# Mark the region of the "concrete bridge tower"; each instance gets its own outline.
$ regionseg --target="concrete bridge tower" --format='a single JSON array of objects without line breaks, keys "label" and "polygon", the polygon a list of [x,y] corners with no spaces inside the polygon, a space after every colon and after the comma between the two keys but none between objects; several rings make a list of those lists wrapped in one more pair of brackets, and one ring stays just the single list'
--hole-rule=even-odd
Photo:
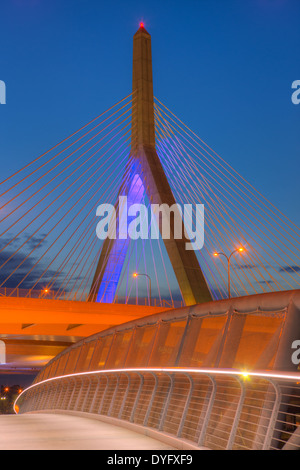
[{"label": "concrete bridge tower", "polygon": [[[134,162],[130,183],[121,186],[119,194],[127,195],[129,200],[134,198],[135,203],[139,199],[145,191],[151,204],[166,204],[170,207],[176,202],[156,150],[155,137],[153,88],[152,66],[151,39],[142,22],[133,39],[133,104],[132,121],[131,152]],[[194,251],[187,251],[185,246],[186,242],[184,235],[180,240],[174,237],[173,215],[171,212],[171,228],[170,239],[164,239],[165,246],[180,288],[184,302],[188,305],[210,301],[211,296],[196,255]],[[112,302],[116,291],[122,268],[122,262],[125,256],[128,245],[128,240],[112,240],[106,239],[103,244],[102,250],[91,288],[90,300],[108,302]]]}]

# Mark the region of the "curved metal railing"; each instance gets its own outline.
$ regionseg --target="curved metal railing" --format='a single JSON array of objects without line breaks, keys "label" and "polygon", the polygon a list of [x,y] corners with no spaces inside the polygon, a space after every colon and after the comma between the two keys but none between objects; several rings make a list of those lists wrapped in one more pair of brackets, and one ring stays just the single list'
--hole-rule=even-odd
[{"label": "curved metal railing", "polygon": [[[299,340],[300,324],[300,290],[230,299],[187,307],[141,318],[106,330],[86,338],[71,346],[52,359],[37,376],[32,386],[22,394],[22,401],[18,401],[20,412],[46,410],[80,411],[108,417],[129,423],[167,433],[191,441],[194,445],[212,448],[276,448],[299,447],[300,434],[299,389],[300,378],[297,365],[292,360],[294,342]],[[289,377],[274,370],[291,371]]]},{"label": "curved metal railing", "polygon": [[271,369],[296,371],[297,367],[291,361],[293,340],[300,340],[300,290],[237,298],[195,305],[148,316],[116,326],[87,337],[67,348],[50,361],[36,377],[35,382],[60,375],[103,369],[111,369],[133,367],[215,367],[232,368],[240,370],[245,367],[249,370],[264,370]]},{"label": "curved metal railing", "polygon": [[170,436],[196,448],[206,448],[220,450],[280,449],[285,447],[300,450],[300,439],[296,432],[300,417],[300,393],[299,388],[300,374],[285,374],[277,372],[251,372],[215,369],[169,368],[127,368],[129,369],[92,371],[50,378],[35,384],[23,391],[15,403],[16,411],[25,412],[49,411],[54,412],[82,412],[116,420],[118,424],[125,422],[143,432],[147,429],[152,429],[161,436]]}]

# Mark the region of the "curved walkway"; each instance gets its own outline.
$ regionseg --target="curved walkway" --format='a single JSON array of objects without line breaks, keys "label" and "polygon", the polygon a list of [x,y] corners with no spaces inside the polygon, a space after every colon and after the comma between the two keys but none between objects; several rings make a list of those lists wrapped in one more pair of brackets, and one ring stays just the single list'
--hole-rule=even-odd
[{"label": "curved walkway", "polygon": [[40,414],[0,415],[0,450],[134,450],[167,450],[174,448],[164,443],[138,433],[93,419],[71,415],[38,413]]}]

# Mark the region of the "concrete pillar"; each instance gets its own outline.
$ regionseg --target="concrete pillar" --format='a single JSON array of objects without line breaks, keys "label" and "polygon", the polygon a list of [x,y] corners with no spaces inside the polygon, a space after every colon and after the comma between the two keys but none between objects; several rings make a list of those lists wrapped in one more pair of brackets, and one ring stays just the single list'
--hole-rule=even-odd
[{"label": "concrete pillar", "polygon": [[[151,35],[141,26],[135,34],[133,41],[133,101],[131,148],[132,156],[136,158],[137,166],[141,172],[140,176],[147,195],[152,204],[166,204],[170,207],[176,202],[156,151],[155,144],[155,136],[154,113],[152,67],[151,44]],[[174,239],[173,214],[170,219],[171,225],[170,239],[164,239],[165,246],[175,274],[184,300],[187,305],[211,301],[212,299],[195,252],[186,250],[184,236],[180,239]],[[105,271],[110,255],[113,251],[114,240],[109,241],[105,240],[91,291],[98,292],[103,276],[100,271]],[[91,295],[89,300],[96,300],[95,295]]]}]

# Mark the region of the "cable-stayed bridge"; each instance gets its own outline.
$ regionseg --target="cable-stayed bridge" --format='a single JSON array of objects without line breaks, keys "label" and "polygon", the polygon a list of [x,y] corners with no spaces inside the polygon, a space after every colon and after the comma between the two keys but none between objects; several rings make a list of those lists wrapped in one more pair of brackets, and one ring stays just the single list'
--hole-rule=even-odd
[{"label": "cable-stayed bridge", "polygon": [[[264,390],[257,421],[247,428],[247,438],[253,446],[268,448],[272,445],[279,412],[285,413],[280,395],[292,397],[294,407],[290,415],[296,419],[299,394],[295,385],[297,366],[291,359],[293,342],[300,338],[299,293],[299,228],[282,213],[187,126],[153,94],[150,36],[142,24],[134,37],[133,54],[133,90],[130,94],[1,183],[0,274],[1,335],[15,356],[3,369],[39,367],[52,360],[38,375],[35,387],[28,392],[22,410],[64,409],[112,415],[117,394],[122,395],[117,418],[122,418],[125,407],[132,407],[129,421],[133,421],[145,380],[143,367],[213,368],[214,373],[230,370],[264,371]],[[176,205],[192,207],[188,218],[180,221],[186,238],[176,236],[174,212],[168,238],[163,236],[163,228],[158,217],[156,237],[150,234],[151,225],[141,212],[141,207],[153,210],[153,206]],[[118,211],[123,197],[135,211],[129,214],[124,228],[118,220],[118,230],[125,236],[100,239],[95,235],[99,219],[98,206],[106,204]],[[213,389],[205,385],[206,397],[197,409],[205,423],[194,434],[190,431],[185,435],[199,446],[216,441],[206,436],[216,396],[225,386],[212,379]],[[186,250],[186,242],[192,240],[195,206],[204,204],[204,244],[201,250]],[[233,447],[247,392],[244,386],[224,414],[234,409],[233,427],[225,447]],[[165,408],[159,411],[160,419],[154,419],[159,431],[163,430],[170,403],[175,385],[171,372],[164,371],[168,380]],[[135,367],[137,371],[124,372],[127,386],[120,390],[123,374],[107,379],[103,390],[99,371],[119,368]],[[176,437],[181,437],[193,395],[194,378],[189,376],[190,389],[183,385],[187,396]],[[143,425],[148,426],[160,381],[157,369],[147,408],[143,408]],[[277,380],[285,380],[283,373],[294,373],[288,388],[279,383],[271,390],[275,377],[266,375],[269,369],[279,371]],[[140,381],[134,402],[126,402],[137,377]],[[281,447],[283,427],[279,426],[276,446]],[[88,383],[80,373],[96,373]],[[271,396],[272,408],[265,409],[267,398]],[[212,375],[205,369],[201,372],[211,381]],[[77,345],[65,349],[71,342]]]}]

